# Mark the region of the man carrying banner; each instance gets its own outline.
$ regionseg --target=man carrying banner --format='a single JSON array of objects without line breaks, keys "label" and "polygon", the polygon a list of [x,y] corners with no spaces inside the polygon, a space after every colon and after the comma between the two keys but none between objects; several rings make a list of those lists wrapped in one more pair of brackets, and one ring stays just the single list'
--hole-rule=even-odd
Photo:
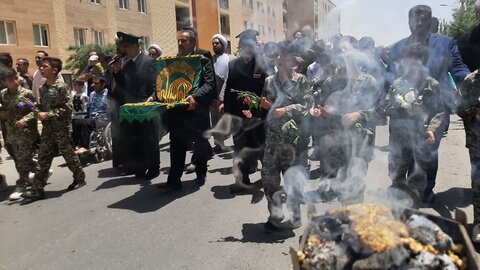
[{"label": "man carrying banner", "polygon": [[[185,107],[175,107],[166,110],[163,116],[168,129],[170,133],[170,156],[171,166],[168,177],[167,182],[159,185],[158,187],[169,191],[182,189],[181,178],[184,170],[187,147],[190,141],[194,141],[195,169],[197,177],[195,181],[196,185],[203,185],[206,179],[208,155],[210,147],[208,140],[202,134],[210,128],[209,109],[210,104],[216,97],[214,73],[212,63],[208,58],[198,55],[194,55],[195,46],[197,39],[195,32],[187,29],[180,32],[178,36],[178,61],[170,64],[169,66],[183,66],[185,67],[175,71],[177,73],[185,72],[185,74],[173,76],[173,68],[166,68],[160,72],[160,76],[165,75],[165,78],[178,78],[173,81],[166,81],[170,86],[166,89],[168,95],[159,96],[157,87],[157,95],[152,96],[149,101],[157,100],[161,102],[168,102],[168,98],[175,96],[184,96],[183,101],[187,103]],[[195,69],[200,64],[199,72],[192,74],[190,70]],[[193,83],[186,79],[194,77]],[[176,85],[183,85],[183,87],[172,88]],[[199,63],[194,61],[199,59]],[[190,85],[191,89],[187,86]]]},{"label": "man carrying banner", "polygon": [[[137,178],[142,178],[153,179],[159,175],[160,157],[159,150],[157,129],[153,121],[136,121],[132,122],[124,121],[118,124],[118,118],[112,116],[113,161],[114,165],[123,166],[124,174],[129,174],[134,173]],[[113,107],[116,108],[126,103],[136,103],[143,102],[153,94],[155,87],[155,60],[141,52],[139,48],[139,39],[141,38],[121,32],[117,32],[117,37],[116,44],[118,53],[122,58],[112,63],[114,81],[116,86],[109,94],[114,99],[115,103]]]}]

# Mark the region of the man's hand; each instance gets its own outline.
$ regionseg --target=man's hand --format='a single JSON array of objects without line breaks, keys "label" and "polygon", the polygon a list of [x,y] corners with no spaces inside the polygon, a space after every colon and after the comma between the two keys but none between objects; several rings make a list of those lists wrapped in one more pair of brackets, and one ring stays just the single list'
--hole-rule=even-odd
[{"label": "man's hand", "polygon": [[39,112],[37,118],[41,121],[43,121],[47,119],[47,117],[48,117],[46,112]]},{"label": "man's hand", "polygon": [[0,119],[4,120],[10,117],[10,112],[8,111],[0,111]]},{"label": "man's hand", "polygon": [[145,102],[153,102],[154,98],[152,97],[148,97]]},{"label": "man's hand", "polygon": [[191,111],[196,109],[196,104],[197,104],[194,98],[192,97],[194,96],[187,96],[185,99],[185,101],[189,103],[189,105],[188,110]]},{"label": "man's hand", "polygon": [[26,127],[27,125],[27,124],[24,120],[20,119],[22,120],[18,120],[15,124],[15,127],[21,129]]},{"label": "man's hand", "polygon": [[342,117],[342,123],[347,126],[350,126],[362,119],[362,115],[358,112],[352,112],[347,114]]},{"label": "man's hand", "polygon": [[220,113],[224,113],[224,102],[220,101],[218,102],[218,106],[217,108]]},{"label": "man's hand", "polygon": [[112,63],[110,67],[111,67],[114,73],[119,73],[121,71],[122,67],[122,61],[120,61],[120,59],[118,60],[113,63]]},{"label": "man's hand", "polygon": [[246,118],[250,118],[248,119],[252,118],[253,115],[252,114],[250,110],[242,110],[242,112]]},{"label": "man's hand", "polygon": [[273,113],[274,117],[278,118],[282,117],[287,114],[287,109],[285,108],[277,108]]},{"label": "man's hand", "polygon": [[266,98],[262,98],[261,102],[260,103],[260,107],[266,110],[269,110],[271,108],[271,104]]},{"label": "man's hand", "polygon": [[436,138],[434,132],[430,130],[428,130],[427,132],[426,130],[427,138],[427,142],[428,144],[432,144],[435,143]]}]

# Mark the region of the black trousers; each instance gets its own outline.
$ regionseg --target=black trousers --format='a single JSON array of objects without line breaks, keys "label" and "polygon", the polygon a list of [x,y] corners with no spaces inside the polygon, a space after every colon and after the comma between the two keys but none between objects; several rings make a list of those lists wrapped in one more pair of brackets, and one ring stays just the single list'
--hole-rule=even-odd
[{"label": "black trousers", "polygon": [[158,171],[160,164],[160,157],[158,133],[156,122],[153,120],[149,121],[145,121],[141,123],[136,121],[130,123],[126,121],[120,123],[121,141],[124,145],[124,151],[123,155],[125,168],[139,174],[143,174],[147,171]]},{"label": "black trousers", "polygon": [[74,119],[72,122],[73,126],[73,130],[72,134],[74,145],[75,146],[82,147],[87,149],[89,148],[90,140],[90,136],[93,131],[95,131],[96,127],[96,123],[94,119]]},{"label": "black trousers", "polygon": [[237,164],[242,175],[242,179],[245,184],[250,184],[249,175],[255,171],[258,164],[258,160],[263,160],[265,137],[265,129],[263,120],[255,118],[250,119],[243,119],[242,128],[237,134],[233,135],[234,148],[234,157],[242,159]]},{"label": "black trousers", "polygon": [[210,127],[208,113],[208,108],[198,108],[193,111],[187,111],[183,108],[165,112],[164,117],[170,133],[170,156],[171,166],[167,180],[167,185],[176,187],[181,186],[181,178],[183,174],[188,144],[193,140],[194,146],[193,152],[195,157],[194,162],[196,166],[196,171],[197,177],[205,177],[207,172],[207,164],[209,157],[210,144],[203,134]]}]

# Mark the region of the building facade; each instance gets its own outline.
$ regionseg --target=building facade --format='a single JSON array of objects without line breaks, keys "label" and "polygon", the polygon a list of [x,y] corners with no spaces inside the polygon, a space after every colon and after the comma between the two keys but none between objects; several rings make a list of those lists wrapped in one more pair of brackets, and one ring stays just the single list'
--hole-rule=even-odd
[{"label": "building facade", "polygon": [[341,21],[340,14],[336,9],[335,11],[336,5],[330,0],[282,0],[283,24],[283,31],[286,39],[291,39],[295,31],[302,30],[306,32],[309,38],[318,39],[327,39],[332,36],[341,32],[340,27]]}]

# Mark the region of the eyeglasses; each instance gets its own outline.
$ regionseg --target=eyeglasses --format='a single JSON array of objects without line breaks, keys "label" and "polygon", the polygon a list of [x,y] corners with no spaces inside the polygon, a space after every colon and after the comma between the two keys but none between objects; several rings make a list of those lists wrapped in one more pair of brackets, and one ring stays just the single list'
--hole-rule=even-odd
[{"label": "eyeglasses", "polygon": [[221,43],[219,42],[212,42],[212,45],[219,45]]}]

